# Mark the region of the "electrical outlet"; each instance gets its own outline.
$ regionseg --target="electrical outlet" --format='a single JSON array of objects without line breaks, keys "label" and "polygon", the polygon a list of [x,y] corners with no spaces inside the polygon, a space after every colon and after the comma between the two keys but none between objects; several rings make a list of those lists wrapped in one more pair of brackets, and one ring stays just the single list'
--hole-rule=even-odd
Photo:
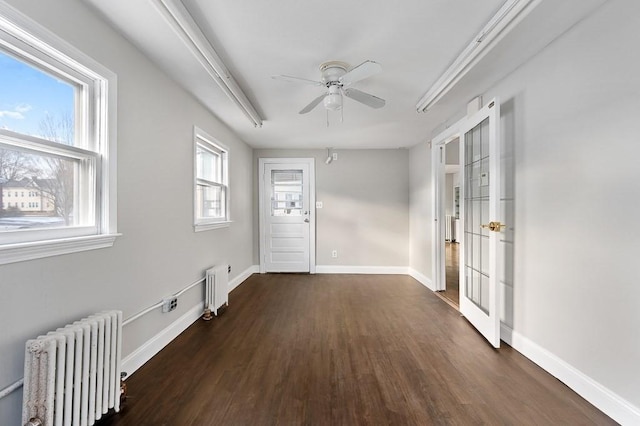
[{"label": "electrical outlet", "polygon": [[332,259],[333,258],[337,258],[338,257],[338,253],[337,250],[333,250],[331,254]]},{"label": "electrical outlet", "polygon": [[177,308],[177,297],[171,297],[169,298],[163,299],[162,310],[163,313],[171,312]]},{"label": "electrical outlet", "polygon": [[316,208],[319,209],[323,208],[323,202],[321,201],[317,201],[316,204]]},{"label": "electrical outlet", "polygon": [[232,270],[231,265],[228,265],[228,274],[230,274]]}]

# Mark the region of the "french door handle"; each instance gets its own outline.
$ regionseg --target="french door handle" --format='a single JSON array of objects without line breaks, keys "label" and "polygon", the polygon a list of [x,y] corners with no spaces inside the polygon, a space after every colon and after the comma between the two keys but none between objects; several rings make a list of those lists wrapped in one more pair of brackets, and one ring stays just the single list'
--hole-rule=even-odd
[{"label": "french door handle", "polygon": [[503,224],[499,222],[500,221],[494,222],[493,221],[488,224],[483,224],[482,223],[481,228],[485,229],[489,229],[490,231],[497,232],[501,232],[502,228],[506,228],[508,226],[505,224]]}]

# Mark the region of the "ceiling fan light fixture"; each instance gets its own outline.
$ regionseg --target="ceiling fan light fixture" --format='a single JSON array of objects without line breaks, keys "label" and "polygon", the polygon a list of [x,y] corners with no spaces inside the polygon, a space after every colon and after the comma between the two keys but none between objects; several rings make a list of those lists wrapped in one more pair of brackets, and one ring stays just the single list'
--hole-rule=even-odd
[{"label": "ceiling fan light fixture", "polygon": [[329,110],[336,111],[340,110],[342,107],[342,96],[339,92],[335,94],[330,94],[326,95],[323,101],[325,108]]},{"label": "ceiling fan light fixture", "polygon": [[336,111],[340,110],[342,107],[342,95],[339,86],[335,85],[330,85],[328,89],[329,89],[329,93],[324,97],[323,102],[324,107],[329,110]]}]

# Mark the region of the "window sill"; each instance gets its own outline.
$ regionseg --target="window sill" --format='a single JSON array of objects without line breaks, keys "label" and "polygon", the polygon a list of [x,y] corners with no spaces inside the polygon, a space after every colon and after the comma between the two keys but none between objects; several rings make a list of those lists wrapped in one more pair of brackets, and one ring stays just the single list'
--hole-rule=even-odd
[{"label": "window sill", "polygon": [[195,232],[199,232],[216,229],[224,228],[228,228],[232,222],[230,221],[226,221],[222,222],[206,223],[195,224],[194,226],[194,230]]},{"label": "window sill", "polygon": [[55,240],[10,244],[0,246],[0,265],[30,260],[91,250],[110,247],[114,244],[116,237],[122,234],[107,234],[103,235],[95,235],[80,237],[55,239]]}]

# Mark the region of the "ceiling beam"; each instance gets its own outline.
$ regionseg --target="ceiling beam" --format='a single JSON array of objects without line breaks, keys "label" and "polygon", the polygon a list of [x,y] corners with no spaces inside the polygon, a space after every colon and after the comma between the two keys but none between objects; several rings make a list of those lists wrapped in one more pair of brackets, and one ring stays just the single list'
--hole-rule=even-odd
[{"label": "ceiling beam", "polygon": [[150,0],[153,4],[201,65],[224,92],[245,115],[255,127],[262,127],[263,120],[231,74],[213,47],[199,27],[189,12],[180,0]]},{"label": "ceiling beam", "polygon": [[441,99],[488,53],[543,0],[507,0],[498,11],[472,40],[448,68],[419,100],[416,105],[417,112],[426,112]]}]

